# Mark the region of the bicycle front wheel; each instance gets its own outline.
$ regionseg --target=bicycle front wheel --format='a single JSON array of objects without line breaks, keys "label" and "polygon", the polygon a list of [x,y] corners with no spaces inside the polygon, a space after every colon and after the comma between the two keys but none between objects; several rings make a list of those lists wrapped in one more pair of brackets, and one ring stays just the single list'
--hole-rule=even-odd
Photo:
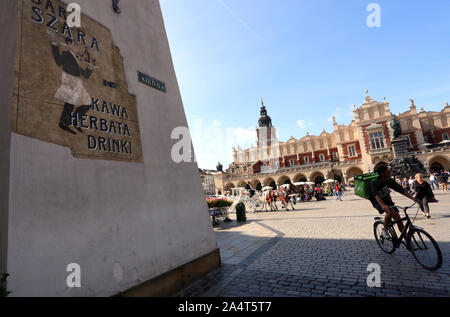
[{"label": "bicycle front wheel", "polygon": [[391,234],[391,238],[390,239],[386,239],[381,236],[382,230],[384,227],[384,222],[380,220],[381,221],[376,221],[374,224],[374,231],[375,239],[380,248],[385,252],[389,254],[393,254],[396,249],[396,247],[394,242],[392,238],[392,235],[396,233],[392,233],[392,230],[389,230]]},{"label": "bicycle front wheel", "polygon": [[432,271],[436,270],[440,268],[442,264],[442,254],[440,249],[436,241],[432,237],[432,236],[422,229],[416,228],[412,228],[408,234],[407,244],[414,257],[421,265],[427,269]]}]

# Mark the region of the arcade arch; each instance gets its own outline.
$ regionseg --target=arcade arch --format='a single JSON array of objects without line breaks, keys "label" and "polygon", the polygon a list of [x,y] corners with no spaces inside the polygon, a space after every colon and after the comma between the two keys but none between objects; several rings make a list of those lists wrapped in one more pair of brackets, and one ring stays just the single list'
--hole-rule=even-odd
[{"label": "arcade arch", "polygon": [[278,185],[291,184],[291,181],[289,177],[285,175],[282,175],[282,176],[278,178]]},{"label": "arcade arch", "polygon": [[257,190],[261,190],[262,188],[261,180],[260,182],[258,179],[255,179],[251,181],[251,184],[252,188],[256,189]]},{"label": "arcade arch", "polygon": [[342,182],[344,180],[342,171],[340,170],[334,170],[334,174],[333,175],[333,171],[329,171],[327,174],[327,179],[333,179],[334,181],[334,177],[336,177],[339,179],[337,180]]},{"label": "arcade arch", "polygon": [[450,168],[450,164],[448,159],[442,156],[433,156],[428,162],[428,166],[430,167],[430,171],[437,173],[441,171],[440,170],[444,169],[445,170],[449,170]]},{"label": "arcade arch", "polygon": [[307,179],[306,175],[305,175],[301,173],[298,174],[297,174],[293,177],[293,181],[294,183],[299,182],[306,182],[307,180]]},{"label": "arcade arch", "polygon": [[263,182],[264,187],[269,186],[270,186],[274,189],[277,189],[277,185],[274,179],[270,177],[268,178],[266,178]]},{"label": "arcade arch", "polygon": [[324,175],[320,172],[316,171],[317,172],[313,172],[310,176],[310,180],[311,182],[315,182],[317,184],[322,184],[325,180],[325,179]]},{"label": "arcade arch", "polygon": [[356,166],[352,167],[348,168],[346,174],[347,180],[348,180],[356,176],[364,174],[362,170],[358,167],[354,167]]},{"label": "arcade arch", "polygon": [[247,184],[248,183],[244,181],[240,181],[237,186],[238,187],[245,187]]},{"label": "arcade arch", "polygon": [[229,191],[233,188],[235,188],[235,185],[234,184],[230,182],[231,183],[227,183],[224,188],[225,193],[226,192]]}]

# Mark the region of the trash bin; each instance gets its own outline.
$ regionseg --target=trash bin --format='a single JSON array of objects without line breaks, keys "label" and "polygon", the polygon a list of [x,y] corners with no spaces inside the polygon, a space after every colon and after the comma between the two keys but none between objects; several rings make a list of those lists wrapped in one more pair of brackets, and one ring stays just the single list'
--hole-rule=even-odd
[{"label": "trash bin", "polygon": [[236,211],[237,221],[240,222],[245,222],[246,220],[246,216],[245,205],[242,203],[238,203],[236,206]]}]

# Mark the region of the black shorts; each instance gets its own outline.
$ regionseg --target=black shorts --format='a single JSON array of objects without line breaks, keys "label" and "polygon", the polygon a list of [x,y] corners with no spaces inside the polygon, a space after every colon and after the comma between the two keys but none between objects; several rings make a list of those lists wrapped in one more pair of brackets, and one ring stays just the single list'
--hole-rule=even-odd
[{"label": "black shorts", "polygon": [[[385,213],[384,212],[384,211],[378,203],[379,202],[372,202],[373,207],[381,214]],[[394,207],[392,209],[396,212],[398,213],[399,212],[398,208]]]}]

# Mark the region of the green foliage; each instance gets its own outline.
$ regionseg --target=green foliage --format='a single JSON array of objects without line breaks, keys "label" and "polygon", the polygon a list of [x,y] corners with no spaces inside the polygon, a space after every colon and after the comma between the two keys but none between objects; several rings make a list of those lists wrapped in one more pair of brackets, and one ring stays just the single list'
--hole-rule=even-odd
[{"label": "green foliage", "polygon": [[9,275],[10,274],[4,273],[3,273],[0,279],[0,297],[7,297],[11,292],[8,291],[6,287],[6,282]]},{"label": "green foliage", "polygon": [[219,208],[230,207],[233,203],[234,202],[224,199],[207,199],[207,203],[209,208]]}]

